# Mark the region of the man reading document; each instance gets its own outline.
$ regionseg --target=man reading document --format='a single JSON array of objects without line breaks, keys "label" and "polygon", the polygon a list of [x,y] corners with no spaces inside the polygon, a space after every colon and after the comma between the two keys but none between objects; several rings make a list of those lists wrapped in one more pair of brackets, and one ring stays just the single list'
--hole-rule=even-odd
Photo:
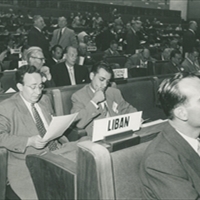
[{"label": "man reading document", "polygon": [[[18,69],[16,75],[17,87],[20,91],[8,99],[0,103],[0,147],[5,147],[8,151],[8,181],[13,191],[22,199],[37,199],[37,195],[30,175],[25,163],[25,157],[30,154],[37,154],[44,151],[53,151],[59,148],[61,145],[58,140],[54,140],[47,143],[42,139],[51,120],[53,112],[49,98],[45,95],[42,95],[43,86],[41,73],[33,66],[25,65]],[[67,138],[62,138],[67,142]]]},{"label": "man reading document", "polygon": [[113,75],[112,69],[109,64],[102,62],[95,65],[94,65],[90,73],[91,83],[86,85],[81,89],[72,95],[72,102],[73,106],[71,112],[74,113],[78,112],[77,121],[78,119],[77,126],[79,128],[83,128],[86,130],[89,137],[92,137],[93,120],[97,119],[101,119],[106,117],[110,117],[130,113],[138,111],[123,99],[120,90],[112,87],[108,87],[111,79]]}]

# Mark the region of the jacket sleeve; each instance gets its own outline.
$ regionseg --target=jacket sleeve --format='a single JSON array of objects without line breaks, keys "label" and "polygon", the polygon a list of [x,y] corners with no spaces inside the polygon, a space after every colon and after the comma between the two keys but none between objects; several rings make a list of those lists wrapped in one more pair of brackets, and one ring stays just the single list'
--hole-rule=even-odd
[{"label": "jacket sleeve", "polygon": [[100,113],[99,109],[95,107],[91,101],[90,101],[86,104],[84,104],[81,100],[81,95],[77,95],[76,93],[72,95],[72,106],[71,113],[75,113],[78,112],[78,115],[76,119],[77,121],[77,127],[80,128],[84,128],[97,117]]}]

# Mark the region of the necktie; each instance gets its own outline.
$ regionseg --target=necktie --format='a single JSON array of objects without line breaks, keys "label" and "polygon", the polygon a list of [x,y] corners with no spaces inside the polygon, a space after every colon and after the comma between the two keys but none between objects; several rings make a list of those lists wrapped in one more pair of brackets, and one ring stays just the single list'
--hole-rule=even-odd
[{"label": "necktie", "polygon": [[[45,135],[46,131],[46,130],[43,123],[41,118],[37,110],[34,105],[35,104],[31,104],[31,109],[35,120],[36,126],[38,130],[41,137],[43,137]],[[56,141],[52,140],[54,141],[49,142],[48,147],[50,151],[56,150],[57,149],[57,145]]]},{"label": "necktie", "polygon": [[58,43],[59,43],[62,36],[62,29],[60,29],[58,39]]},{"label": "necktie", "polygon": [[73,67],[69,67],[70,78],[71,80],[71,85],[76,85],[76,84],[75,80],[74,75]]},{"label": "necktie", "polygon": [[[102,109],[102,115],[105,117],[109,117],[110,116],[108,108],[106,103],[104,100],[104,103],[103,101],[101,105]],[[103,105],[102,106],[102,104],[103,104]]]}]

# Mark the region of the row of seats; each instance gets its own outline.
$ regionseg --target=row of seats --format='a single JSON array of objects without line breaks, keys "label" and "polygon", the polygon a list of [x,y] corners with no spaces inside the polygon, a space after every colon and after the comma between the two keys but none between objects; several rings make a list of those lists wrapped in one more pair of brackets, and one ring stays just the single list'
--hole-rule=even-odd
[{"label": "row of seats", "polygon": [[142,199],[142,194],[141,183],[139,175],[140,161],[145,150],[152,140],[154,138],[167,122],[163,122],[163,123],[139,130],[140,131],[134,132],[141,138],[139,144],[130,146],[113,152],[109,150],[109,145],[103,142],[101,143],[94,143],[90,141],[79,142],[77,150],[73,156],[65,155],[65,158],[61,155],[55,155],[51,152],[49,152],[44,155],[30,155],[26,157],[26,162],[33,180],[39,199],[46,199],[50,200],[59,199],[83,199],[81,200],[89,199],[93,200],[94,199]]},{"label": "row of seats", "polygon": [[[125,100],[134,106],[139,110],[143,110],[143,119],[151,118],[149,120],[161,119],[165,119],[165,116],[161,109],[158,106],[157,96],[156,93],[159,83],[165,78],[169,76],[170,75],[166,76],[152,77],[135,78],[129,79],[123,83],[116,86],[120,89]],[[71,102],[71,98],[72,94],[84,86],[85,85],[78,85],[74,86],[69,86],[54,88],[45,89],[45,93],[51,98],[54,109],[57,116],[69,114],[72,106]],[[0,187],[1,185],[0,199],[4,199],[5,191],[6,180],[5,176],[7,168],[6,167],[7,152],[2,148],[0,148]],[[79,139],[83,135],[86,133],[83,131],[79,131],[77,135],[77,130],[69,129],[67,135],[71,141]],[[60,163],[58,158],[59,165],[59,169],[61,163],[63,167],[71,167],[69,174],[73,177],[76,176],[76,167],[72,164],[67,165],[67,162]],[[10,97],[14,93],[8,93],[0,95],[0,102],[5,99]],[[69,187],[70,191],[67,197],[62,199],[71,199],[71,195],[75,194],[76,192],[72,194]],[[45,171],[47,170],[43,165],[40,169]],[[45,185],[51,185],[51,183],[46,182]],[[74,178],[74,184],[78,184],[77,183]],[[60,186],[64,191],[64,186]],[[45,188],[49,191],[49,187]],[[64,181],[66,179],[63,177]],[[71,162],[74,163],[74,161]]]}]

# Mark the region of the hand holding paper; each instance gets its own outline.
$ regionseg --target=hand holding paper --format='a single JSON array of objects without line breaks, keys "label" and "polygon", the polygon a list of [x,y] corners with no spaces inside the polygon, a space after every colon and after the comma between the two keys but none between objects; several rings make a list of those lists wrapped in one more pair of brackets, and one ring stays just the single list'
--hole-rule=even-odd
[{"label": "hand holding paper", "polygon": [[74,114],[53,117],[51,122],[48,128],[46,133],[43,138],[43,141],[50,141],[61,136],[62,136],[62,135],[67,128],[69,128],[69,127],[75,119],[78,113],[74,113]]}]

